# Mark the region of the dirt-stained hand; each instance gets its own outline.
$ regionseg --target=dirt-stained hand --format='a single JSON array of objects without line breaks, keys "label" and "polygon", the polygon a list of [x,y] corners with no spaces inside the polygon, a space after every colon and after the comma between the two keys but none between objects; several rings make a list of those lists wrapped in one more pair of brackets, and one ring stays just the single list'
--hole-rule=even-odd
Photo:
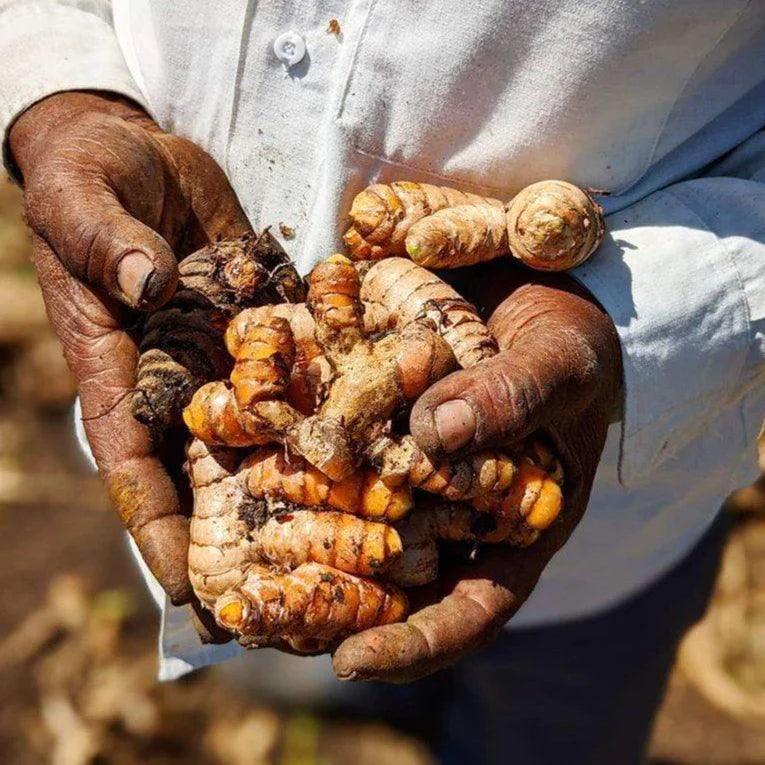
[{"label": "dirt-stained hand", "polygon": [[100,472],[115,506],[149,566],[175,604],[190,601],[192,593],[187,574],[188,520],[172,479],[153,449],[149,433],[131,416],[129,395],[135,385],[138,350],[130,331],[138,311],[157,308],[172,296],[177,282],[177,260],[217,237],[237,236],[249,230],[249,224],[221,169],[209,155],[187,140],[163,132],[139,106],[117,96],[70,92],[51,96],[28,109],[11,128],[9,148],[23,178],[27,220],[34,233],[33,255],[49,316],[79,386],[85,428]]},{"label": "dirt-stained hand", "polygon": [[432,456],[443,457],[517,441],[536,431],[544,431],[556,447],[565,467],[564,516],[529,548],[483,547],[476,562],[456,565],[453,571],[443,571],[438,593],[426,593],[422,606],[403,623],[375,628],[351,637],[341,644],[334,656],[335,672],[342,678],[406,682],[430,674],[491,641],[527,598],[552,555],[565,543],[584,513],[608,428],[620,401],[621,361],[618,338],[612,320],[579,285],[566,275],[546,276],[495,264],[466,270],[456,276],[458,290],[477,305],[494,311],[488,324],[500,342],[500,355],[471,369],[457,372],[438,382],[419,399],[411,414],[411,430],[418,442]]}]

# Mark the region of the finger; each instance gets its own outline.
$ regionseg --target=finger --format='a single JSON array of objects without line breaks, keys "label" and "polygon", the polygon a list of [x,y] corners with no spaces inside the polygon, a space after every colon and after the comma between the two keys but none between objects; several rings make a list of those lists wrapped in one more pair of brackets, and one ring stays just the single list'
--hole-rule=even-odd
[{"label": "finger", "polygon": [[46,243],[35,236],[33,256],[50,320],[62,343],[65,356],[78,384],[82,406],[84,427],[101,475],[107,486],[110,498],[152,572],[176,605],[188,601],[192,595],[187,573],[188,535],[188,520],[181,512],[177,494],[169,476],[153,453],[149,433],[130,414],[130,394],[134,386],[138,353],[134,343],[119,325],[113,309],[70,275]]},{"label": "finger", "polygon": [[162,134],[157,138],[172,156],[173,162],[185,184],[193,220],[188,223],[189,237],[185,244],[185,249],[190,252],[218,239],[235,238],[251,231],[251,226],[224,172],[211,156],[190,141],[170,134]]},{"label": "finger", "polygon": [[[176,259],[170,245],[157,231],[163,228],[169,231],[178,227],[179,211],[165,210],[164,197],[170,196],[159,150],[138,128],[126,128],[118,121],[119,126],[102,135],[95,129],[92,137],[66,152],[62,152],[41,171],[30,176],[25,187],[27,218],[34,231],[46,241],[73,275],[90,285],[104,290],[114,298],[134,308],[151,309],[163,304],[174,292],[178,277]],[[173,218],[173,223],[162,218]]]},{"label": "finger", "polygon": [[214,616],[195,599],[191,603],[191,608],[190,613],[193,625],[200,639],[203,644],[224,644],[233,640],[233,635],[229,632],[221,628],[215,621]]},{"label": "finger", "polygon": [[487,644],[492,640],[517,607],[517,600],[511,591],[492,578],[462,579],[450,594],[438,603],[427,607],[411,615],[406,622],[373,628],[347,638],[338,648],[333,657],[333,667],[338,678],[346,680],[380,680],[399,683],[410,682],[452,664],[464,655]]},{"label": "finger", "polygon": [[580,297],[549,288],[536,286],[531,294],[523,289],[516,292],[498,310],[489,325],[504,350],[495,357],[471,368],[453,373],[437,383],[422,395],[413,408],[410,419],[411,431],[420,446],[430,455],[436,457],[517,441],[549,422],[574,421],[603,389],[603,381],[618,368],[613,356],[618,354],[618,341],[609,329],[610,321],[593,305]]}]

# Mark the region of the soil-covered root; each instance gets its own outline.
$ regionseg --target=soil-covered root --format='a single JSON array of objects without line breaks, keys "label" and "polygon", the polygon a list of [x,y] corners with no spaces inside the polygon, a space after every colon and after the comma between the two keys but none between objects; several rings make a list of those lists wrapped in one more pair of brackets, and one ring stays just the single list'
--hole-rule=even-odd
[{"label": "soil-covered root", "polygon": [[370,459],[379,467],[381,480],[389,486],[408,485],[453,501],[470,499],[481,495],[502,493],[511,485],[516,473],[515,464],[509,455],[496,450],[483,450],[474,454],[442,462],[435,462],[422,451],[410,435],[398,438],[384,437],[370,449]]},{"label": "soil-covered root", "polygon": [[302,414],[284,400],[259,400],[246,409],[242,409],[237,402],[234,390],[228,382],[218,381],[205,384],[196,390],[189,404],[183,411],[183,419],[192,435],[211,445],[238,447],[252,446],[284,441],[303,418]]},{"label": "soil-covered root", "polygon": [[222,334],[229,320],[245,307],[278,301],[302,301],[305,295],[303,282],[279,244],[267,230],[258,235],[248,234],[235,240],[222,240],[191,254],[179,264],[179,289],[168,304],[148,318],[143,328],[136,386],[132,405],[134,417],[151,429],[153,435],[160,440],[167,429],[180,424],[182,410],[189,402],[195,390],[205,382],[228,376],[232,363],[221,344]]},{"label": "soil-covered root", "polygon": [[393,330],[371,338],[363,327],[363,308],[359,295],[360,286],[358,274],[352,264],[343,256],[334,256],[315,268],[309,279],[308,305],[316,324],[316,337],[332,367],[332,376],[323,389],[322,399],[316,413],[298,424],[288,439],[289,446],[333,479],[340,480],[351,474],[362,460],[366,451],[385,431],[391,418],[404,405],[412,401],[434,382],[454,369],[454,358],[446,343],[433,330],[421,323],[414,322],[398,330]]}]

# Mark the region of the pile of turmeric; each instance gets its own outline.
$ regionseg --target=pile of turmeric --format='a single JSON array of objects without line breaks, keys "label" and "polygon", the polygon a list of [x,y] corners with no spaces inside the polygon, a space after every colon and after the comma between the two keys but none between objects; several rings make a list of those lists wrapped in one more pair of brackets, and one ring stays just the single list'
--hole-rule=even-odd
[{"label": "pile of turmeric", "polygon": [[525,188],[508,203],[423,183],[374,184],[355,197],[345,241],[350,257],[335,254],[314,268],[305,285],[269,233],[206,247],[180,263],[180,289],[174,300],[145,323],[134,415],[160,433],[183,420],[191,435],[187,450],[187,469],[194,496],[188,572],[197,597],[221,625],[247,647],[275,646],[306,653],[328,651],[348,634],[405,619],[408,608],[406,588],[424,585],[438,578],[439,545],[532,544],[563,510],[563,471],[553,452],[539,439],[438,462],[418,447],[405,424],[412,405],[429,386],[456,369],[481,364],[499,352],[496,341],[474,307],[429,269],[473,264],[508,254],[537,269],[558,270],[580,264],[598,247],[603,235],[602,212],[587,192],[561,181],[547,181]]},{"label": "pile of turmeric", "polygon": [[478,364],[497,353],[496,342],[474,308],[434,274],[402,257],[358,265],[336,254],[311,271],[306,302],[244,309],[230,322],[223,338],[234,363],[228,379],[208,382],[197,390],[182,415],[194,439],[187,459],[195,500],[191,529],[190,576],[197,595],[221,625],[247,646],[280,645],[305,652],[324,651],[352,632],[406,617],[406,588],[427,583],[438,576],[438,541],[530,545],[563,508],[559,472],[550,453],[537,444],[524,444],[513,450],[487,450],[439,464],[429,458],[399,424],[421,392],[454,369]]}]

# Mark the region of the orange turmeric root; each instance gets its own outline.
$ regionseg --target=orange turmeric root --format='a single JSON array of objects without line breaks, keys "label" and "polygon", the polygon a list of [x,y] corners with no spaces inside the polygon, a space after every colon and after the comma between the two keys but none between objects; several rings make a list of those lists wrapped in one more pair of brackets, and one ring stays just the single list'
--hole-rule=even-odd
[{"label": "orange turmeric root", "polygon": [[[195,439],[188,449],[188,465],[195,498],[190,532],[189,573],[192,585],[202,604],[214,613],[220,626],[238,633],[242,642],[252,647],[283,641],[304,648],[303,639],[331,642],[351,632],[402,618],[406,611],[406,598],[393,587],[355,576],[382,572],[403,554],[397,531],[387,525],[324,509],[295,508],[250,491],[250,486],[257,483],[252,474],[256,458],[250,456],[240,466],[233,450],[211,448]],[[278,572],[295,567],[291,574]]]},{"label": "orange turmeric root", "polygon": [[243,636],[248,647],[258,647],[274,643],[287,642],[303,651],[310,644],[322,646],[336,642],[348,635],[375,626],[397,622],[405,618],[408,606],[406,596],[393,586],[358,577],[315,563],[307,563],[288,573],[280,574],[262,566],[253,565],[241,587],[223,596],[215,603],[214,612],[217,622],[223,627]]},{"label": "orange turmeric root", "polygon": [[284,400],[266,400],[254,402],[248,409],[241,408],[237,402],[235,392],[225,381],[206,383],[197,390],[183,413],[183,419],[192,434],[208,444],[240,447],[265,444],[284,440],[285,436],[300,422],[304,416]]},{"label": "orange turmeric root", "polygon": [[[536,541],[542,531],[550,526],[558,517],[564,505],[559,481],[563,473],[557,470],[558,481],[527,459],[518,459],[518,467],[510,487],[503,493],[483,495],[472,500],[472,506],[463,503],[431,501],[422,503],[418,510],[396,525],[403,545],[403,555],[387,571],[388,578],[400,586],[419,586],[434,580],[438,572],[438,541],[502,544],[524,547]],[[524,447],[525,452],[545,451],[543,446]]]},{"label": "orange turmeric root", "polygon": [[328,379],[329,370],[321,348],[315,338],[315,324],[313,318],[304,303],[282,303],[243,310],[230,323],[225,334],[225,341],[227,349],[236,362],[246,357],[251,342],[274,317],[284,319],[288,322],[294,345],[294,354],[292,368],[286,388],[285,399],[303,414],[310,414],[316,406],[318,388]]},{"label": "orange turmeric root", "polygon": [[350,216],[352,224],[343,239],[353,259],[375,259],[406,254],[419,264],[428,268],[451,268],[475,264],[510,254],[533,269],[563,271],[579,265],[597,249],[605,232],[602,211],[587,192],[565,181],[548,180],[525,187],[506,206],[498,200],[424,184],[413,183],[375,184],[362,191],[353,201]]},{"label": "orange turmeric root", "polygon": [[291,505],[303,505],[332,509],[371,520],[393,522],[400,520],[413,508],[413,502],[410,488],[407,484],[391,487],[385,484],[373,469],[365,469],[356,471],[342,481],[334,481],[300,457],[287,457],[282,449],[262,449],[247,457],[242,465],[249,468],[247,487],[251,495],[257,497],[261,496]]}]

